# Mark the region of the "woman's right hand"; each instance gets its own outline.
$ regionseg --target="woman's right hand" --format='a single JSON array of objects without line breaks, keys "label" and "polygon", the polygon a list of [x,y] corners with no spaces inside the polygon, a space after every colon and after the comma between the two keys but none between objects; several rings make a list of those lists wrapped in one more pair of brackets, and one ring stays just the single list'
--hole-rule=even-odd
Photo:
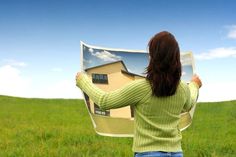
[{"label": "woman's right hand", "polygon": [[199,89],[202,85],[201,79],[200,79],[198,75],[194,74],[192,77],[191,82],[195,82],[199,87]]}]

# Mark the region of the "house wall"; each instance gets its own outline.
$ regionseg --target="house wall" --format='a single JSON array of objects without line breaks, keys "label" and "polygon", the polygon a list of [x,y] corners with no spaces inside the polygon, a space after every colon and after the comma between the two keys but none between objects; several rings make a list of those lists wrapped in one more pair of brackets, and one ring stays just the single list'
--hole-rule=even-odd
[{"label": "house wall", "polygon": [[[130,76],[127,76],[122,73],[121,72],[120,70],[119,72],[110,74],[108,76],[108,81],[110,81],[109,84],[109,89],[110,91],[120,88],[134,80],[134,78]],[[115,117],[130,118],[131,118],[130,107],[131,106],[127,106],[125,107],[124,107],[117,109],[110,110],[110,112],[111,116]]]},{"label": "house wall", "polygon": [[[142,77],[127,75],[129,74],[124,74],[120,71],[122,70],[126,70],[123,65],[122,63],[118,62],[119,63],[110,64],[106,66],[99,67],[91,69],[88,70],[87,73],[91,80],[92,78],[92,73],[103,74],[107,74],[108,76],[108,84],[95,84],[97,87],[107,92],[115,90],[127,84],[136,79],[138,79],[142,78]],[[110,112],[110,116],[112,117],[131,118],[131,115],[130,106],[126,106],[118,109],[111,109]],[[91,110],[94,114],[94,106],[95,105],[91,105]],[[91,100],[91,104],[93,104]]]},{"label": "house wall", "polygon": [[121,62],[116,62],[118,63],[111,64],[105,65],[107,66],[96,67],[88,70],[87,73],[89,74],[99,72],[101,74],[110,74],[116,72],[120,72],[122,70],[126,70]]}]

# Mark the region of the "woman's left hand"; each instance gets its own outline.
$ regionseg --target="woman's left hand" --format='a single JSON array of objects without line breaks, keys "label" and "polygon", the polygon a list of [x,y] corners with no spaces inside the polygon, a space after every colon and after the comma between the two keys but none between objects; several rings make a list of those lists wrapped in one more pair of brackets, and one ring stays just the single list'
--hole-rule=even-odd
[{"label": "woman's left hand", "polygon": [[78,72],[76,76],[76,80],[78,80],[78,79],[81,75],[83,73],[79,72]]}]

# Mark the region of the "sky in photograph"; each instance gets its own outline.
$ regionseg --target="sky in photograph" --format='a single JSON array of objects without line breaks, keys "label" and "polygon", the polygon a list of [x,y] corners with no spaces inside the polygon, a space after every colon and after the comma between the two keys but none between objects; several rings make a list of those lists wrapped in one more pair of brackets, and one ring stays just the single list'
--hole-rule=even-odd
[{"label": "sky in photograph", "polygon": [[200,90],[199,101],[220,101],[236,99],[235,91],[236,87],[236,20],[235,16],[236,6],[236,1],[232,0],[226,1],[222,0],[194,1],[180,0],[182,1],[164,0],[121,0],[117,1],[103,0],[97,1],[91,0],[0,0],[0,95],[6,95],[27,97],[54,98],[82,98],[80,90],[75,85],[75,76],[77,72],[81,70],[81,66],[80,41],[93,45],[112,48],[141,50],[146,51],[148,42],[152,36],[158,32],[165,30],[171,32],[176,38],[182,52],[192,51],[195,59],[196,72],[202,79],[203,85]]},{"label": "sky in photograph", "polygon": [[[81,47],[82,47],[81,55],[82,55],[83,64],[81,65],[84,70],[88,69],[86,68],[91,68],[99,66],[104,65],[122,60],[124,64],[128,71],[128,72],[144,76],[146,76],[146,69],[148,65],[149,57],[148,52],[146,51],[125,50],[123,49],[112,49],[100,47],[96,47],[82,43]],[[182,73],[181,80],[182,80],[188,83],[191,79],[194,71],[195,70],[194,61],[191,54],[186,52],[185,53],[181,53]]]},{"label": "sky in photograph", "polygon": [[145,69],[147,67],[148,63],[148,53],[143,51],[144,52],[138,52],[126,50],[114,50],[107,48],[94,48],[93,46],[89,46],[83,45],[83,68],[85,69],[101,65],[109,63],[116,62],[122,60],[124,63],[126,67],[129,72],[141,75],[144,75]]}]

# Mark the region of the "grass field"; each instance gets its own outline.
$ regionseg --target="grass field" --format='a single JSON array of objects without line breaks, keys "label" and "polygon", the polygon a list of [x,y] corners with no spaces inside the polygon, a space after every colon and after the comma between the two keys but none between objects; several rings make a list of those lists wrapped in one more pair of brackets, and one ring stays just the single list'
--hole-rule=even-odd
[{"label": "grass field", "polygon": [[[95,134],[86,108],[82,100],[54,99],[30,99],[0,96],[0,157],[131,157],[133,154],[131,150],[132,144],[132,138],[119,138],[103,137]],[[183,140],[182,144],[185,156],[186,157],[236,157],[236,101],[227,101],[229,102],[207,103],[199,103],[195,113],[193,123],[187,130],[183,131]]]}]

